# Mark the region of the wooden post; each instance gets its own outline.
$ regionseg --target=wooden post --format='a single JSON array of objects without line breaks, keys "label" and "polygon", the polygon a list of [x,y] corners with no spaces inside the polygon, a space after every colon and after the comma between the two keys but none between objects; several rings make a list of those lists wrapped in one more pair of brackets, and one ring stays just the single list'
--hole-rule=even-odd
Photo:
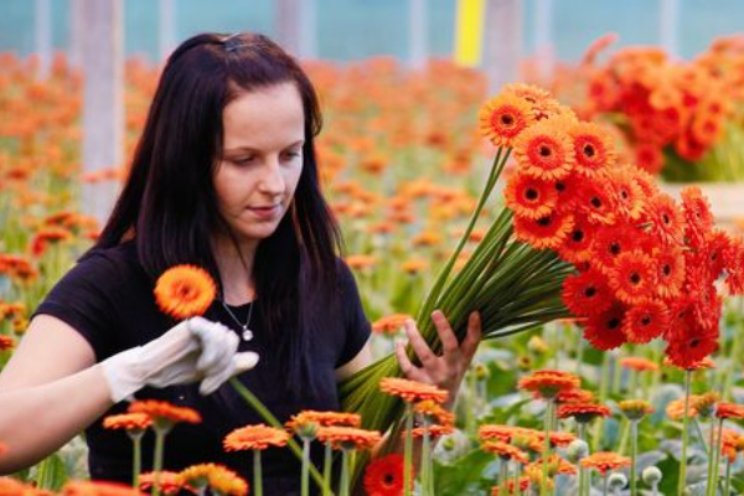
[{"label": "wooden post", "polygon": [[[121,167],[123,159],[124,111],[123,102],[123,71],[124,65],[121,0],[85,0],[82,19],[85,32],[83,37],[82,64],[84,77],[83,128],[83,169],[86,174],[113,167]],[[83,212],[97,218],[101,223],[105,222],[113,206],[119,186],[114,180],[95,183],[85,183],[83,190]]]},{"label": "wooden post", "polygon": [[49,76],[51,67],[52,51],[52,40],[51,9],[50,0],[35,0],[35,54],[38,60],[38,64],[35,77],[39,80],[46,80]]},{"label": "wooden post", "polygon": [[159,51],[160,61],[164,62],[168,57],[174,48],[176,39],[175,26],[175,7],[174,0],[159,0],[159,29],[158,33],[159,39]]},{"label": "wooden post", "polygon": [[519,65],[522,54],[522,9],[520,0],[488,0],[486,12],[484,59],[484,69],[489,81],[489,94],[497,93],[504,83],[517,81],[519,76]]},{"label": "wooden post", "polygon": [[425,66],[428,55],[428,42],[427,31],[428,27],[427,10],[428,9],[427,0],[409,0],[409,64],[412,69],[420,69]]}]

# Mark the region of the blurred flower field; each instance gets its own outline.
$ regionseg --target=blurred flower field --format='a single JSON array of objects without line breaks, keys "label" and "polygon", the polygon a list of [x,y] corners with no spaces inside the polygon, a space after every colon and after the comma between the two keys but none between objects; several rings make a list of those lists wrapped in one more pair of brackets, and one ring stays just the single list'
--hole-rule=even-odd
[{"label": "blurred flower field", "polygon": [[[431,466],[414,487],[419,494],[582,494],[743,494],[744,406],[744,299],[727,295],[728,286],[716,281],[722,310],[718,316],[715,298],[708,307],[696,307],[719,330],[710,358],[669,362],[669,349],[661,339],[587,340],[575,319],[560,319],[502,339],[484,341],[460,391],[453,418],[428,414],[441,424]],[[347,264],[353,269],[368,319],[373,322],[373,348],[377,359],[391,353],[407,316],[414,316],[464,234],[467,238],[452,267],[455,273],[467,265],[504,207],[501,193],[492,196],[481,210],[474,229],[468,229],[498,148],[479,131],[479,111],[490,96],[482,73],[434,60],[421,72],[411,72],[392,59],[378,58],[341,66],[315,61],[305,66],[320,93],[325,127],[316,143],[324,190],[344,234]],[[0,64],[0,212],[0,366],[6,363],[27,327],[29,315],[46,292],[95,238],[99,227],[80,205],[82,185],[117,184],[126,174],[126,162],[87,175],[81,168],[81,79],[59,56],[48,82],[34,80],[34,60],[1,55]],[[717,44],[690,69],[678,67],[654,49],[619,52],[604,66],[594,61],[602,44],[591,48],[581,68],[567,68],[546,85],[584,120],[593,120],[618,145],[618,160],[638,163],[643,169],[672,178],[741,180],[744,172],[741,83],[744,79],[744,45],[738,37]],[[133,60],[126,67],[126,156],[131,156],[159,70]],[[62,449],[51,462],[17,475],[20,480],[37,482],[44,489],[58,490],[70,479],[85,479],[85,457],[78,441]],[[495,190],[499,193],[519,176],[517,160],[511,157]],[[375,466],[369,479],[403,471],[401,462],[388,460],[389,466]],[[718,167],[721,162],[730,168],[696,175],[679,170],[683,167]],[[610,99],[606,93],[610,76],[616,76]],[[403,494],[403,481],[388,494]],[[726,236],[742,236],[735,224]]]}]

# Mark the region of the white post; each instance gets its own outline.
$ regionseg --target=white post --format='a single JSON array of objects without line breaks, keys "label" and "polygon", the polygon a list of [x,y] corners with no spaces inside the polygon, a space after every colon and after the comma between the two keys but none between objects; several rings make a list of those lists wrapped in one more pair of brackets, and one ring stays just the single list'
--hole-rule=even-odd
[{"label": "white post", "polygon": [[35,50],[39,65],[38,64],[36,75],[37,79],[43,80],[49,77],[51,67],[52,51],[52,43],[51,10],[50,0],[35,0]]},{"label": "white post", "polygon": [[555,63],[555,56],[553,40],[553,22],[554,0],[536,0],[535,5],[535,52],[538,76],[541,82],[549,82],[553,74]]},{"label": "white post", "polygon": [[304,59],[318,59],[317,36],[317,5],[316,0],[302,0],[300,4],[301,10],[301,30],[299,52],[300,57]]},{"label": "white post", "polygon": [[519,74],[519,65],[522,53],[522,10],[520,0],[488,0],[486,11],[484,60],[484,69],[489,81],[489,94],[497,93],[504,83],[517,81]]},{"label": "white post", "polygon": [[300,56],[301,6],[301,0],[277,0],[275,4],[275,21],[276,37],[278,42],[286,51],[294,56]]},{"label": "white post", "polygon": [[84,23],[83,18],[85,6],[85,0],[69,0],[68,25],[68,57],[70,65],[76,69],[80,69],[82,64],[83,39],[85,35]]},{"label": "white post", "polygon": [[427,34],[428,25],[427,12],[427,0],[409,0],[409,64],[412,69],[420,69],[424,67],[428,57],[427,48],[428,43]]},{"label": "white post", "polygon": [[679,0],[659,0],[659,41],[662,48],[672,57],[678,56],[678,32],[679,10]]},{"label": "white post", "polygon": [[[82,64],[84,77],[83,128],[83,170],[88,173],[122,165],[124,124],[123,89],[124,63],[122,21],[122,0],[84,0],[83,25],[85,29],[82,54]],[[119,184],[112,181],[83,185],[83,213],[94,216],[103,224],[111,211]]]},{"label": "white post", "polygon": [[158,33],[159,39],[159,55],[162,62],[166,60],[174,48],[176,39],[175,26],[175,5],[174,0],[159,0],[159,29]]}]

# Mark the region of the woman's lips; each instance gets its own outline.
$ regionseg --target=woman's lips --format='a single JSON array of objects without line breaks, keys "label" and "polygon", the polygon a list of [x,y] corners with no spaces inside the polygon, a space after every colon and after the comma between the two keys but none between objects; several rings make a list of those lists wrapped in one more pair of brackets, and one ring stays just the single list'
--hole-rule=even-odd
[{"label": "woman's lips", "polygon": [[263,220],[268,220],[277,217],[280,212],[281,205],[277,204],[278,205],[248,207],[248,210],[256,217]]}]

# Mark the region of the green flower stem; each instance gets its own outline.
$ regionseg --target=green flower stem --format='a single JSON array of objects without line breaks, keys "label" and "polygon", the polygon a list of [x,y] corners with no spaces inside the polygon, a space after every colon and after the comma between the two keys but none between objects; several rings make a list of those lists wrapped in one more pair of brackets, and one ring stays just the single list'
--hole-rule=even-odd
[{"label": "green flower stem", "polygon": [[413,412],[411,402],[406,402],[405,407],[405,433],[404,456],[404,496],[411,496],[411,490],[412,480],[411,480],[413,449],[413,437],[412,433],[413,427]]},{"label": "green flower stem", "polygon": [[678,494],[683,494],[686,482],[687,464],[687,450],[689,439],[689,434],[688,430],[689,422],[689,408],[690,398],[691,376],[691,370],[685,370],[685,396],[683,418],[682,441],[682,449],[680,463],[680,469],[678,487]]},{"label": "green flower stem", "polygon": [[608,495],[609,485],[609,472],[605,472],[603,475],[603,496],[607,496]]},{"label": "green flower stem", "polygon": [[423,424],[424,430],[422,441],[421,466],[421,478],[422,494],[433,496],[433,472],[431,446],[431,438],[429,429],[430,423],[428,419],[424,416]]},{"label": "green flower stem", "polygon": [[[232,386],[247,403],[270,425],[279,429],[284,429],[284,427],[250,390],[243,385],[236,377],[232,377],[229,381]],[[310,463],[309,468],[310,474],[321,489],[328,489],[330,495],[330,489],[317,469]],[[299,445],[294,439],[290,438],[287,444],[300,461],[302,459],[302,451]]]},{"label": "green flower stem", "polygon": [[729,459],[727,457],[726,464],[726,471],[724,489],[723,495],[725,496],[729,496],[730,495],[730,491],[731,469],[731,463]]},{"label": "green flower stem", "polygon": [[499,496],[508,496],[508,459],[501,457],[499,460]]},{"label": "green flower stem", "polygon": [[163,466],[164,452],[164,443],[165,437],[172,427],[172,425],[158,425],[158,421],[157,418],[154,424],[155,438],[154,458],[153,467],[153,487],[152,496],[159,496],[160,492],[160,477]]},{"label": "green flower stem", "polygon": [[709,447],[709,442],[706,442],[705,437],[703,433],[697,418],[692,418],[692,422],[696,430],[697,436],[700,442],[700,444],[703,448],[707,457],[710,452]]},{"label": "green flower stem", "polygon": [[620,455],[624,455],[626,451],[631,429],[630,421],[626,419],[623,423],[623,430],[621,436],[620,442],[619,443],[618,452]]},{"label": "green flower stem", "polygon": [[552,420],[554,400],[553,398],[546,399],[545,422],[545,431],[544,450],[542,456],[542,478],[540,486],[540,496],[546,496],[548,493],[548,459],[550,456],[550,427]]},{"label": "green flower stem", "polygon": [[714,445],[712,454],[713,456],[713,470],[711,475],[711,479],[708,480],[707,493],[710,496],[715,496],[718,484],[719,474],[719,467],[721,452],[723,423],[724,419],[722,417],[719,421],[717,431],[717,438]]},{"label": "green flower stem", "polygon": [[323,484],[322,484],[324,496],[329,496],[331,493],[330,486],[331,488],[331,480],[332,458],[332,449],[330,441],[329,443],[325,443],[324,452],[323,479]]},{"label": "green flower stem", "polygon": [[310,461],[309,463],[310,453],[310,439],[306,438],[302,438],[302,457],[301,480],[301,496],[309,496],[309,469]]},{"label": "green flower stem", "polygon": [[261,455],[261,451],[257,449],[253,450],[253,487],[255,496],[263,496],[262,472]]},{"label": "green flower stem", "polygon": [[133,473],[132,482],[133,488],[138,489],[139,487],[139,478],[141,471],[141,441],[145,431],[143,430],[135,430],[137,431],[127,432],[133,444]]},{"label": "green flower stem", "polygon": [[349,466],[349,449],[342,449],[342,458],[341,479],[339,492],[340,496],[349,496],[350,483]]},{"label": "green flower stem", "polygon": [[516,468],[514,472],[513,482],[514,484],[514,494],[518,496],[522,495],[520,482],[521,474],[521,464],[515,460]]},{"label": "green flower stem", "polygon": [[637,474],[637,470],[636,463],[637,465],[638,442],[638,420],[630,420],[631,430],[631,456],[630,479],[630,486],[631,496],[637,496],[637,488],[636,484]]},{"label": "green flower stem", "polygon": [[[584,496],[585,491],[586,487],[586,470],[580,462],[578,464],[579,475],[579,479],[578,496]],[[586,422],[577,422],[578,434],[578,438],[586,443]]]}]

